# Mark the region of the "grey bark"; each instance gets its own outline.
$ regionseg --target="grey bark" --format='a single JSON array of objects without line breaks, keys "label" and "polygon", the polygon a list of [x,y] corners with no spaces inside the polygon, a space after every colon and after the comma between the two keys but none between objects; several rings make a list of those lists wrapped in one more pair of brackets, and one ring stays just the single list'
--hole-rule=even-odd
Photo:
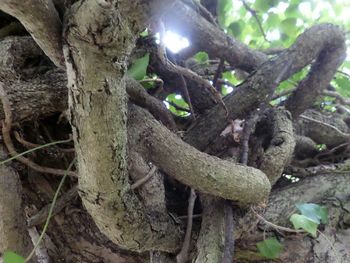
[{"label": "grey bark", "polygon": [[[254,74],[247,78],[234,92],[227,96],[224,100],[229,113],[228,118],[225,111],[221,105],[216,105],[206,114],[197,119],[196,123],[192,129],[186,133],[185,140],[197,148],[203,151],[214,138],[219,136],[220,132],[225,128],[227,119],[231,119],[244,118],[244,116],[254,109],[259,107],[261,103],[269,100],[278,84],[303,68],[312,62],[313,59],[317,58],[315,65],[321,62],[328,63],[322,59],[325,54],[334,52],[337,58],[336,61],[343,60],[346,50],[343,31],[334,25],[326,24],[321,24],[313,27],[299,36],[294,45],[285,51],[261,65]],[[309,90],[319,90],[318,85],[312,86],[310,82]],[[294,117],[300,111],[293,112],[293,107],[290,106],[289,110]],[[314,70],[311,75],[317,74],[317,70]],[[335,65],[333,60],[330,60],[331,65]],[[309,106],[310,101],[304,101]]]},{"label": "grey bark", "polygon": [[[134,45],[135,37],[142,24],[129,23],[132,17],[125,18],[123,11],[130,10],[123,5],[126,10],[114,8],[113,3],[99,2],[89,0],[72,6],[66,31],[68,45],[65,54],[67,65],[69,96],[69,102],[72,115],[71,122],[73,130],[78,161],[80,195],[86,208],[102,232],[122,248],[137,251],[159,250],[173,252],[178,248],[180,235],[178,229],[170,219],[166,225],[159,224],[157,229],[152,228],[152,219],[148,217],[143,205],[135,194],[130,190],[127,165],[126,88],[123,76],[126,70],[126,61]],[[128,2],[131,7],[135,4]]]},{"label": "grey bark", "polygon": [[265,174],[259,170],[254,168],[237,164],[214,157],[199,151],[187,144],[163,126],[155,121],[148,113],[135,106],[130,109],[129,120],[129,132],[133,135],[131,139],[138,143],[138,150],[143,155],[147,157],[169,175],[187,185],[197,190],[227,199],[234,200],[244,205],[258,202],[266,198],[270,190],[270,184]]},{"label": "grey bark", "polygon": [[[26,224],[26,217],[24,213],[24,205],[22,201],[22,188],[18,173],[13,169],[11,167],[2,165],[0,168],[0,237],[0,254],[1,254],[8,250],[13,251],[22,256],[28,256],[32,249],[33,245],[29,236]],[[7,157],[3,146],[1,144],[0,151],[1,159],[6,159]],[[34,262],[33,258],[30,262]]]},{"label": "grey bark", "polygon": [[54,62],[57,67],[63,67],[64,63],[62,49],[62,39],[61,35],[62,25],[58,14],[51,0],[46,1],[42,0],[16,1],[17,0],[2,0],[0,4],[0,9],[10,14],[18,19],[32,36],[48,57]]}]

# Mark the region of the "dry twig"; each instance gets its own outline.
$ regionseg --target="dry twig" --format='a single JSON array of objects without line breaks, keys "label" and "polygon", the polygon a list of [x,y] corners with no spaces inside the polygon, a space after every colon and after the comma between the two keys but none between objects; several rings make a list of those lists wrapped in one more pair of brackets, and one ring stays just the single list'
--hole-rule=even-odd
[{"label": "dry twig", "polygon": [[132,189],[130,190],[134,190],[139,187],[150,179],[154,174],[157,170],[157,167],[155,166],[153,166],[147,174],[147,175],[133,183],[130,188]]},{"label": "dry twig", "polygon": [[181,250],[177,256],[177,263],[183,263],[187,262],[188,257],[188,253],[190,246],[192,228],[193,218],[193,211],[196,198],[196,194],[194,189],[192,187],[191,190],[188,203],[188,212],[187,225],[186,230],[185,237]]}]

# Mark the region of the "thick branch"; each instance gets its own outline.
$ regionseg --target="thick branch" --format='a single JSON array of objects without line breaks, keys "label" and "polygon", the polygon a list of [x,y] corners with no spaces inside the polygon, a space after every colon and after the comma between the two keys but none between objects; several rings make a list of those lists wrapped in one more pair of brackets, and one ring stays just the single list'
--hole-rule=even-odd
[{"label": "thick branch", "polygon": [[24,26],[49,58],[59,67],[64,67],[64,63],[62,49],[61,33],[62,27],[59,16],[51,0],[28,0],[24,1],[10,0],[2,0],[0,4],[0,9],[17,18]]},{"label": "thick branch", "polygon": [[[10,72],[6,72],[0,71],[0,78],[11,104],[11,108],[14,109],[13,114],[13,120],[17,122],[30,119],[34,119],[40,116],[49,115],[56,112],[62,112],[67,109],[67,90],[65,86],[66,80],[65,73],[57,69],[49,71],[30,81],[22,81],[14,78],[15,76]],[[2,108],[0,111],[0,118],[5,118]]]},{"label": "thick branch", "polygon": [[350,137],[349,129],[345,122],[341,118],[334,113],[330,115],[323,114],[319,112],[311,110],[307,110],[304,114],[300,116],[295,124],[296,133],[300,135],[310,137],[314,141],[319,144],[324,144],[329,147],[333,147],[349,141]]},{"label": "thick branch", "polygon": [[202,220],[200,233],[197,242],[197,246],[198,254],[195,260],[196,263],[203,263],[220,262],[222,259],[224,243],[224,230],[225,226],[224,219],[224,204],[221,199],[215,198],[205,195],[201,195],[201,200],[203,207]]},{"label": "thick branch", "polygon": [[293,155],[295,144],[295,140],[293,131],[293,127],[291,118],[290,113],[282,110],[271,110],[268,119],[268,125],[272,130],[272,138],[269,146],[265,151],[260,169],[267,175],[271,183],[274,184],[279,178],[282,174],[284,168],[290,161]]},{"label": "thick branch", "polygon": [[[136,251],[158,250],[172,252],[176,250],[179,243],[180,233],[178,227],[170,220],[155,228],[152,221],[157,223],[158,218],[149,216],[144,206],[130,188],[127,163],[127,138],[126,115],[127,105],[126,88],[124,76],[126,69],[126,61],[134,45],[136,33],[141,25],[129,24],[123,9],[116,9],[113,3],[101,1],[87,0],[73,5],[70,11],[69,21],[65,30],[68,45],[65,49],[65,57],[67,65],[69,96],[69,100],[72,117],[71,121],[75,142],[79,172],[79,193],[86,208],[101,231],[117,245],[126,249]],[[134,6],[134,2],[129,5]]]},{"label": "thick branch", "polygon": [[[336,54],[345,54],[344,36],[342,31],[336,26],[329,24],[321,24],[313,27],[300,35],[293,46],[265,63],[236,90],[224,99],[226,105],[229,112],[229,118],[232,119],[243,117],[251,110],[258,107],[261,102],[265,102],[269,100],[280,81],[284,80],[312,62],[316,58],[316,65],[321,61],[327,63],[323,58],[326,53],[332,53],[333,48]],[[225,112],[220,105],[216,105],[209,113],[204,115],[198,119],[196,124],[186,135],[185,140],[189,142],[197,148],[204,149],[215,137],[219,136],[220,132],[225,128],[227,118]]]},{"label": "thick branch", "polygon": [[270,190],[270,184],[265,174],[258,170],[253,168],[235,164],[206,154],[197,150],[184,142],[175,135],[153,119],[150,114],[135,106],[131,106],[129,118],[129,130],[133,135],[132,139],[138,142],[139,150],[166,173],[185,184],[199,191],[228,199],[237,201],[242,204],[246,204],[259,202],[267,196]]},{"label": "thick branch", "polygon": [[311,28],[299,37],[295,45],[301,44],[299,52],[307,52],[315,48],[307,43],[307,39],[308,35],[313,35],[314,39],[310,43],[314,42],[314,44],[319,46],[321,50],[318,50],[317,59],[312,65],[308,75],[305,79],[301,81],[296,89],[286,102],[286,108],[292,113],[293,117],[297,117],[313,104],[322,94],[323,90],[325,90],[329,84],[337,70],[344,60],[346,56],[346,47],[344,33],[340,30],[331,26],[324,26],[324,28],[316,27]]},{"label": "thick branch", "polygon": [[244,70],[250,72],[257,68],[259,65],[267,60],[268,56],[261,52],[251,49],[244,44],[237,40],[233,39],[225,34],[225,33],[194,11],[191,7],[184,4],[180,1],[176,1],[171,10],[164,18],[167,24],[167,28],[180,32],[190,39],[191,44],[200,50],[206,51],[211,57],[218,57],[227,61],[233,66]]}]

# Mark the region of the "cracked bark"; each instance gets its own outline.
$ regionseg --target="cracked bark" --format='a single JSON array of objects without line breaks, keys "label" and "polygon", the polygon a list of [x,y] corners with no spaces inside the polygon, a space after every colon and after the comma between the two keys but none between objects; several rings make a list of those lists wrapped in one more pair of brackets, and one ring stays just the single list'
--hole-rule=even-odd
[{"label": "cracked bark", "polygon": [[[130,26],[128,21],[122,14],[122,10],[113,8],[113,4],[90,1],[72,5],[70,19],[65,30],[68,44],[65,50],[65,55],[67,66],[70,109],[72,113],[71,123],[72,125],[78,162],[80,195],[85,206],[101,231],[122,248],[135,251],[159,250],[173,252],[178,248],[180,235],[179,230],[170,220],[163,226],[159,224],[158,229],[152,228],[152,218],[148,217],[142,204],[135,194],[131,191],[128,180],[127,157],[127,136],[126,117],[127,111],[126,98],[126,88],[123,76],[126,70],[126,61],[134,45],[137,25]],[[106,32],[101,36],[100,31]]]},{"label": "cracked bark", "polygon": [[[133,160],[138,160],[140,170],[145,170],[147,165],[144,160],[151,160],[170,175],[202,191],[238,201],[244,204],[259,201],[267,195],[270,186],[264,174],[256,169],[246,169],[204,154],[185,144],[142,110],[132,105],[129,124],[131,140],[141,138],[138,142],[142,151],[142,157],[134,156],[135,152],[128,152],[126,144],[127,130],[126,117],[127,113],[124,72],[126,65],[126,60],[134,41],[132,36],[143,28],[145,19],[154,7],[142,1],[120,1],[120,9],[116,10],[108,2],[87,0],[81,6],[75,5],[70,12],[76,17],[70,19],[65,34],[68,40],[66,55],[69,77],[70,103],[81,176],[80,191],[84,204],[99,227],[117,244],[128,249],[139,251],[158,249],[168,251],[174,251],[180,235],[179,229],[165,214],[163,227],[158,220],[148,216],[151,210],[164,214],[164,202],[159,199],[139,200],[139,196],[148,196],[148,191],[153,191],[161,181],[159,177],[136,193],[129,191],[127,155]],[[241,43],[227,38],[224,33],[212,27],[205,33],[200,23],[196,29],[190,24],[187,32],[197,32],[199,37],[193,42],[199,46],[208,42],[213,45],[206,50],[212,54],[227,59],[233,66],[249,71],[258,69],[254,76],[248,79],[233,96],[226,99],[232,109],[231,117],[243,116],[271,94],[276,85],[275,81],[281,73],[284,79],[317,58],[308,77],[299,87],[304,92],[305,82],[310,84],[310,94],[317,94],[319,89],[314,89],[317,82],[325,84],[334,72],[344,52],[343,35],[339,29],[330,25],[315,26],[300,37],[296,44],[275,58],[263,64],[266,60],[266,55],[249,49]],[[269,210],[280,209],[280,202],[287,202],[288,209],[292,209],[292,202],[281,198],[286,193],[296,196],[302,200],[318,201],[325,195],[345,195],[348,184],[334,191],[336,184],[343,184],[345,177],[337,176],[323,182],[324,187],[320,189],[316,187],[320,182],[304,181],[305,185],[314,184],[308,189],[294,185],[294,190],[286,189],[275,193],[280,197],[271,196]],[[204,147],[217,136],[226,124],[225,114],[216,107],[211,113],[207,113],[187,135],[187,141],[200,149]],[[284,158],[281,163],[288,159],[293,140],[290,136],[290,123],[287,123],[287,132],[274,127],[272,144],[267,148],[266,155],[277,156],[282,149]],[[29,82],[22,79],[14,85],[16,78],[14,72],[22,69],[16,66],[12,68],[10,73],[3,71],[1,77],[9,88],[17,91],[21,87],[29,86]],[[180,16],[194,13],[177,1],[151,1],[160,11],[166,6],[175,7]],[[57,70],[38,73],[40,82],[28,78],[35,88],[52,76],[58,76],[56,89],[66,81]],[[17,120],[21,120],[31,118],[32,104],[23,108],[16,104],[16,99],[21,98],[14,95],[10,98],[13,108],[19,108]],[[292,96],[287,106],[296,116],[313,102],[309,95],[300,107],[294,108]],[[65,107],[65,102],[63,98],[60,105],[49,106],[46,100],[48,109],[33,108],[38,112],[50,113],[57,108]],[[203,227],[210,221],[209,209],[217,209],[217,217],[220,213],[220,207],[204,207]],[[212,238],[217,241],[213,246],[220,245],[220,222]],[[285,72],[281,71],[289,60],[293,60],[293,65]],[[40,105],[41,101],[33,100],[34,96],[28,95],[28,102]],[[146,95],[140,93],[139,104],[145,107],[153,107],[140,102]],[[29,88],[17,96],[24,96],[31,93]],[[157,115],[155,109],[161,109],[159,103],[154,105],[153,115]],[[195,14],[184,18],[194,23]],[[129,227],[124,224],[129,220],[133,220],[134,225]],[[43,90],[49,89],[51,83],[44,83]],[[152,206],[151,200],[159,201],[159,206]],[[168,122],[170,116],[157,116]],[[127,18],[123,17],[120,10],[130,14]],[[281,143],[283,149],[278,148],[281,137],[286,144]],[[167,151],[166,139],[173,148]],[[199,254],[207,256],[206,251],[199,249]],[[280,169],[271,172],[279,177]],[[60,52],[60,48],[52,48],[53,53]],[[317,74],[325,75],[325,79],[319,79]],[[89,252],[94,253],[93,248],[89,245]],[[46,52],[54,62],[54,56]],[[62,97],[67,96],[62,88]],[[6,76],[12,76],[7,82]],[[95,253],[104,253],[102,249]],[[213,249],[214,254],[220,250]],[[318,37],[311,36],[316,32]],[[328,52],[331,48],[335,53]],[[147,7],[144,13],[142,7]],[[185,168],[179,172],[179,167]],[[247,172],[247,178],[242,177]],[[283,216],[288,212],[282,211]],[[221,41],[214,41],[214,37]],[[153,134],[149,131],[158,131]],[[300,197],[297,191],[301,191]]]}]

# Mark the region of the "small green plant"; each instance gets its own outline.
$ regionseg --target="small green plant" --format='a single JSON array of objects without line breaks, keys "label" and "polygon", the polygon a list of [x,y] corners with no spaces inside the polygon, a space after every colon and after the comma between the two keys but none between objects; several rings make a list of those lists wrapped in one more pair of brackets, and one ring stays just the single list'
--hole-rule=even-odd
[{"label": "small green plant", "polygon": [[203,51],[201,51],[197,53],[194,56],[195,60],[199,63],[206,63],[209,59],[209,57],[207,53]]},{"label": "small green plant", "polygon": [[146,76],[148,64],[149,64],[149,53],[146,53],[144,56],[134,61],[133,65],[128,69],[127,73],[128,75],[136,80],[141,80]]},{"label": "small green plant", "polygon": [[5,251],[4,256],[4,263],[25,263],[25,259],[19,255],[11,251]]},{"label": "small green plant", "polygon": [[326,224],[328,220],[328,213],[327,208],[320,206],[316,204],[308,203],[303,203],[299,204],[295,204],[297,208],[301,214],[294,214],[290,217],[290,221],[291,221],[295,229],[302,229],[313,236],[314,237],[316,237],[317,229],[318,227],[321,223]]},{"label": "small green plant", "polygon": [[275,259],[279,258],[283,248],[283,245],[274,237],[270,238],[268,238],[262,241],[257,243],[257,247],[261,255],[268,259]]},{"label": "small green plant", "polygon": [[[331,244],[325,236],[318,230],[318,226],[322,223],[322,224],[326,224],[328,220],[328,212],[327,208],[321,206],[316,204],[308,203],[300,203],[295,205],[301,214],[293,214],[290,218],[295,230],[301,229],[308,233],[313,237],[316,237],[317,232],[325,238],[327,242]],[[268,259],[278,259],[283,249],[283,245],[274,237],[265,239],[261,242],[257,243],[258,250],[261,255]],[[274,225],[277,229],[277,227],[282,230],[286,229],[290,232],[294,230]],[[336,257],[337,257],[336,251],[335,253]],[[332,249],[334,249],[331,245]]]}]

